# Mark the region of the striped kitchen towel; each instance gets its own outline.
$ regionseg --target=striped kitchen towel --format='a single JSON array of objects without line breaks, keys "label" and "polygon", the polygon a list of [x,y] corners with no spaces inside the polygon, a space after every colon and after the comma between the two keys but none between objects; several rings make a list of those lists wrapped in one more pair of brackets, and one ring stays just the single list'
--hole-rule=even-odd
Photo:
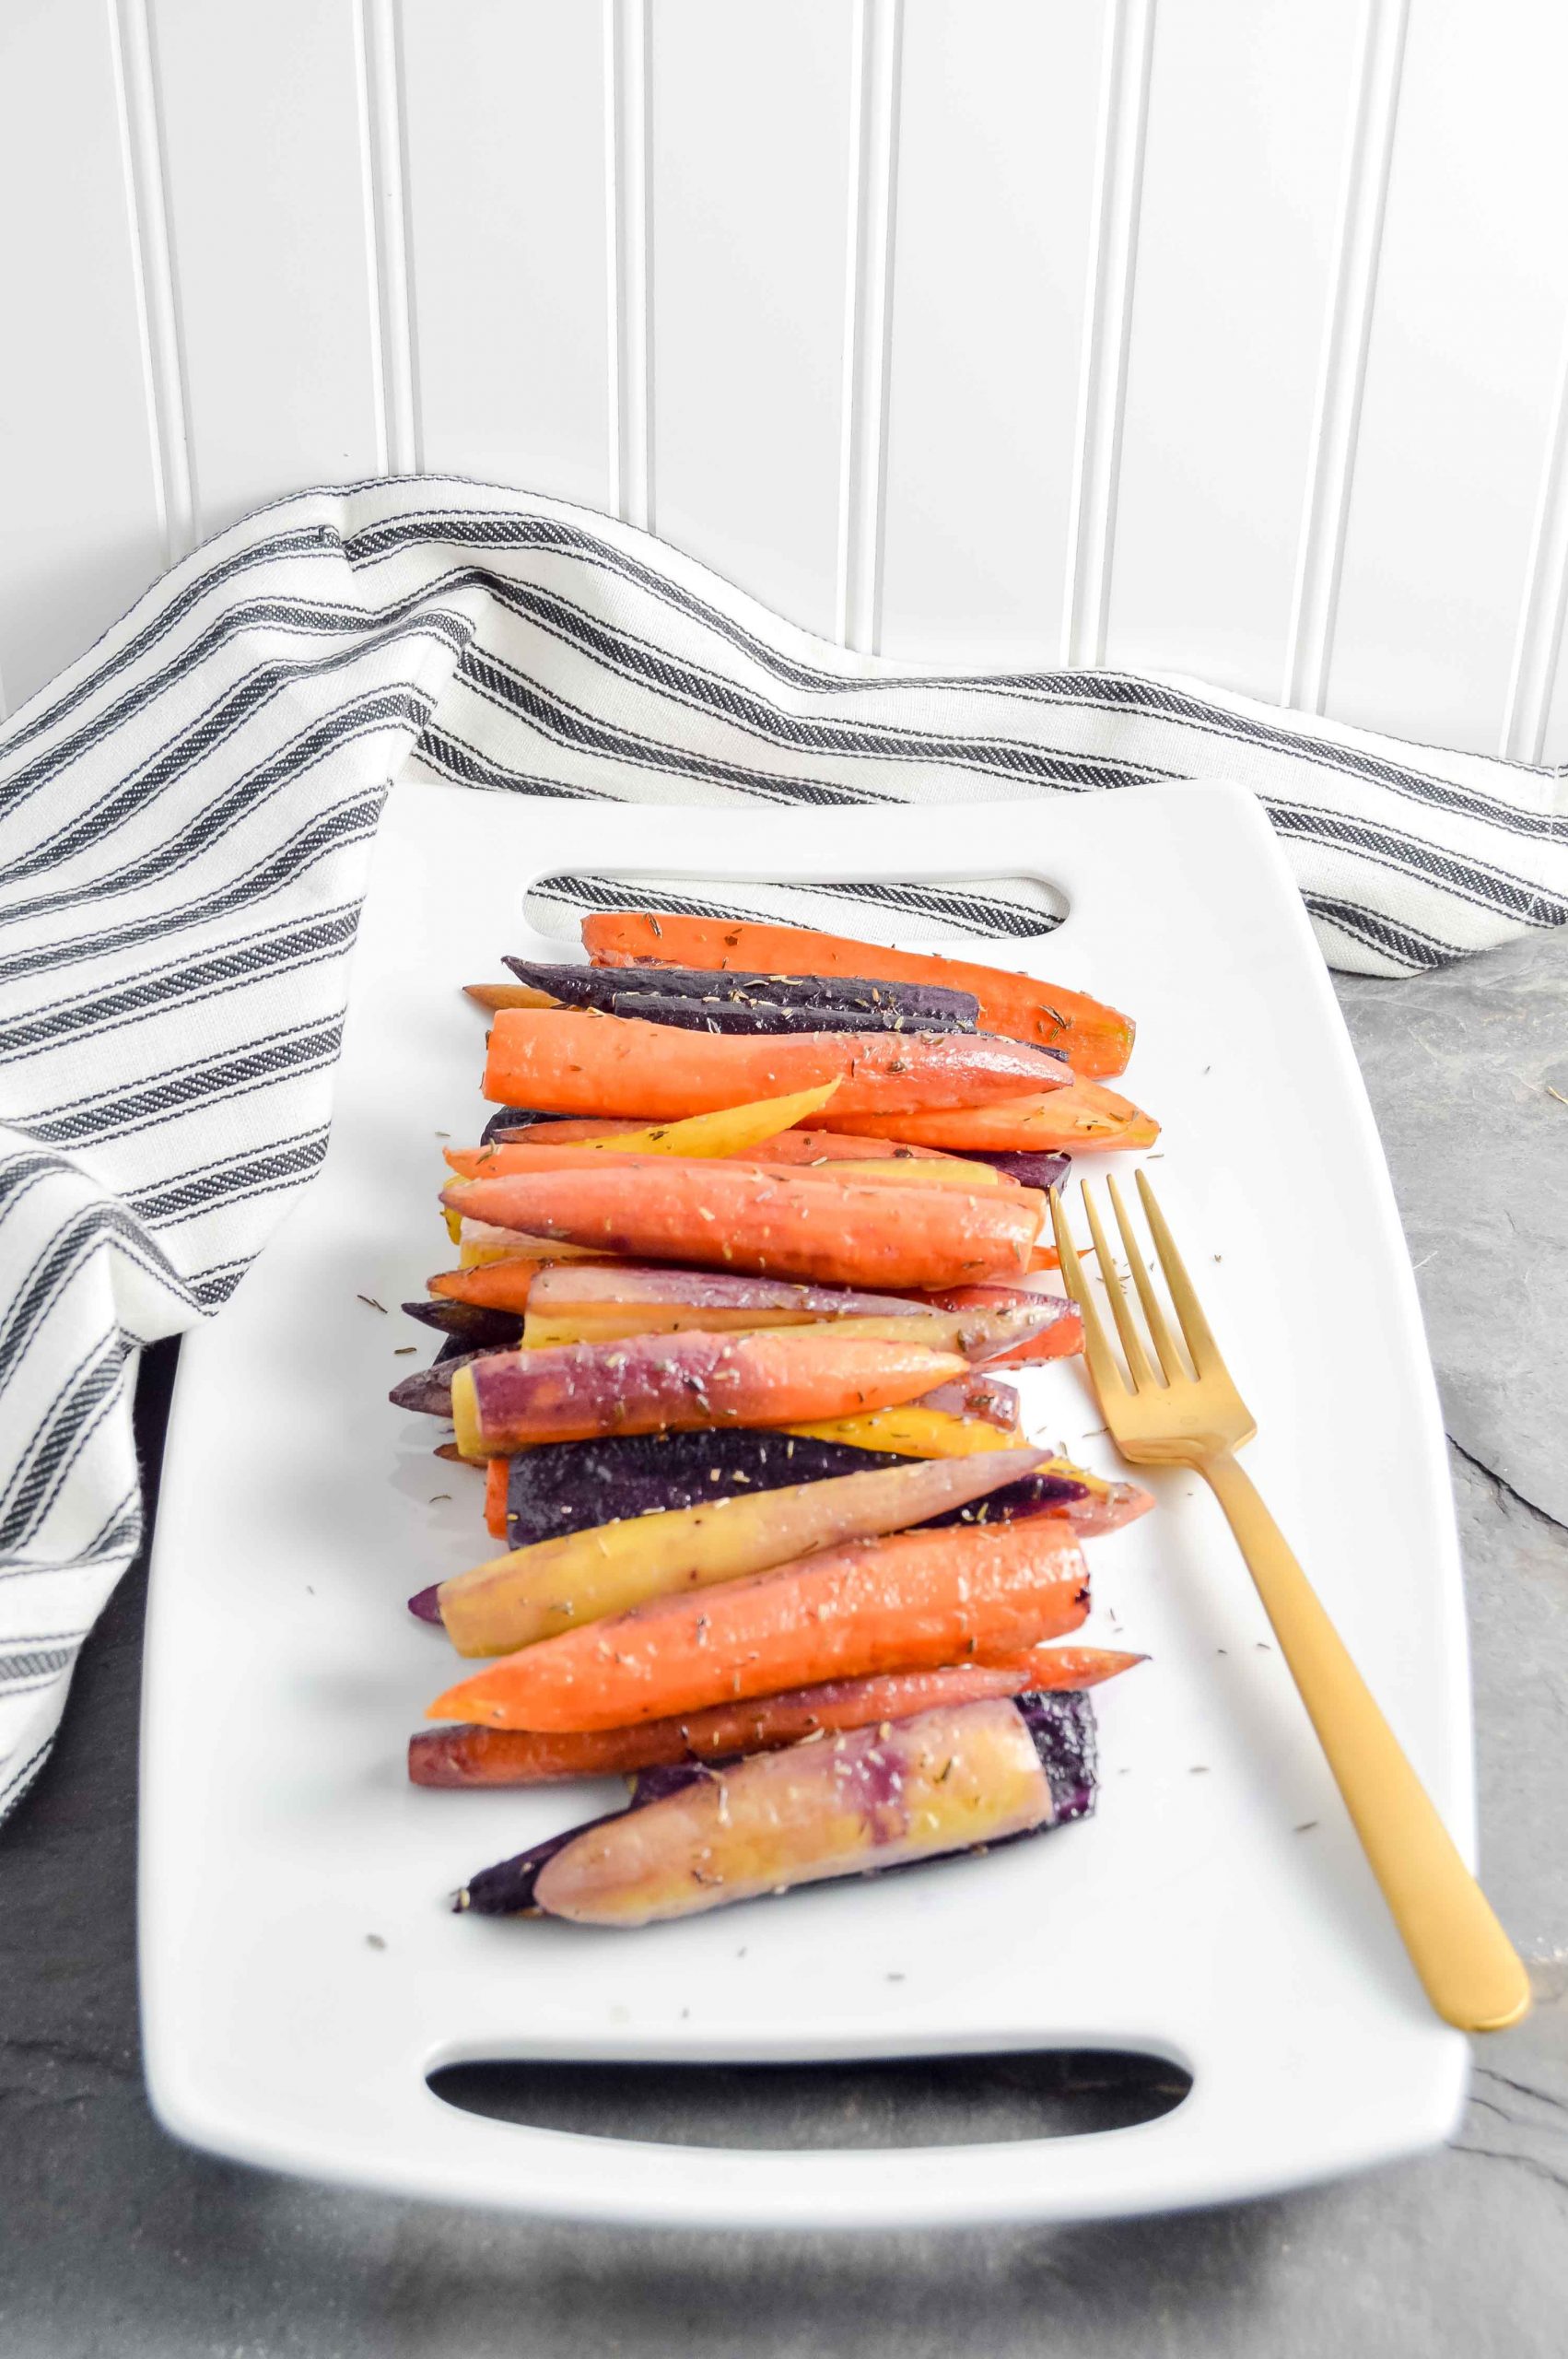
[{"label": "striped kitchen towel", "polygon": [[[49,1752],[76,1649],[142,1532],[128,1401],[137,1346],[217,1311],[324,1152],[351,945],[373,835],[389,783],[411,776],[475,790],[626,802],[832,804],[1059,796],[1192,776],[1237,779],[1256,791],[1283,841],[1330,961],[1362,972],[1398,976],[1564,920],[1568,898],[1562,773],[1409,746],[1190,685],[1105,673],[958,674],[851,655],[787,625],[679,555],[615,522],[553,501],[436,478],[303,493],[239,524],[181,563],[86,655],[0,730],[0,1813],[17,1802]],[[967,929],[1036,933],[1051,921],[1037,895],[998,887],[747,891],[739,905],[909,938]],[[539,914],[554,928],[614,889],[590,877],[556,880]]]}]

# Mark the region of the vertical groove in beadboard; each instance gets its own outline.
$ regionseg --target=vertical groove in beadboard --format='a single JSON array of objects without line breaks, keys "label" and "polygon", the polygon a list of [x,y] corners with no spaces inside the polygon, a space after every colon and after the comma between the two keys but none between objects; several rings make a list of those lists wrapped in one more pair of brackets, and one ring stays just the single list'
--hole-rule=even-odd
[{"label": "vertical groove in beadboard", "polygon": [[399,0],[360,0],[359,53],[369,263],[378,299],[372,317],[373,359],[378,380],[382,468],[394,475],[409,475],[419,470],[421,443],[417,408],[415,334],[408,258],[406,160],[404,124],[402,47],[399,28]]},{"label": "vertical groove in beadboard", "polygon": [[882,570],[885,499],[893,258],[895,224],[903,0],[855,0],[851,83],[851,147],[856,175],[849,211],[846,283],[843,420],[836,622],[837,643],[870,653],[880,650]]},{"label": "vertical groove in beadboard", "polygon": [[647,0],[604,0],[605,24],[609,254],[612,476],[614,508],[623,520],[649,531],[654,530],[652,365],[651,143],[649,120],[651,92],[650,28]]},{"label": "vertical groove in beadboard", "polygon": [[116,0],[108,11],[127,174],[127,199],[134,229],[132,247],[158,502],[168,559],[172,563],[196,542],[197,494],[189,444],[187,392],[178,286],[170,232],[157,72],[147,0]]},{"label": "vertical groove in beadboard", "polygon": [[1542,759],[1568,606],[1568,346],[1565,342],[1532,538],[1508,693],[1500,735],[1500,752],[1506,757],[1535,763]]},{"label": "vertical groove in beadboard", "polygon": [[1325,705],[1330,664],[1399,100],[1409,0],[1366,0],[1310,454],[1281,702],[1317,713]]},{"label": "vertical groove in beadboard", "polygon": [[1128,356],[1131,323],[1153,52],[1155,0],[1113,0],[1107,20],[1097,144],[1096,186],[1092,227],[1062,640],[1062,658],[1069,665],[1092,666],[1104,662],[1114,552]]}]

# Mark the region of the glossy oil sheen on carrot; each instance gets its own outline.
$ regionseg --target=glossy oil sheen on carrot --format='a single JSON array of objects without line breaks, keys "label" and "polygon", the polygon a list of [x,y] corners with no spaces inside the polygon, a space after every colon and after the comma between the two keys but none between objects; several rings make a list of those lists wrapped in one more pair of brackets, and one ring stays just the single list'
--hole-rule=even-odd
[{"label": "glossy oil sheen on carrot", "polygon": [[999,1189],[969,1194],[946,1189],[880,1188],[869,1180],[833,1186],[728,1162],[649,1158],[606,1159],[603,1167],[452,1181],[442,1200],[480,1220],[626,1257],[712,1264],[743,1273],[880,1290],[957,1285],[1025,1273],[1040,1231],[1040,1216],[1023,1191]]},{"label": "glossy oil sheen on carrot", "polygon": [[833,1115],[966,1106],[1064,1085],[1069,1074],[1060,1061],[1024,1044],[988,1036],[869,1034],[712,1035],[590,1012],[509,1010],[498,1013],[490,1034],[483,1094],[493,1102],[572,1114],[633,1115],[657,1121],[711,1112],[837,1081]]},{"label": "glossy oil sheen on carrot", "polygon": [[825,1552],[802,1563],[688,1598],[670,1599],[548,1640],[497,1662],[439,1696],[427,1716],[540,1730],[610,1728],[828,1680],[941,1665],[979,1651],[1017,1652],[1078,1627],[1088,1612],[1088,1577],[1077,1542],[1067,1525],[1041,1518],[1024,1524],[910,1533]]}]

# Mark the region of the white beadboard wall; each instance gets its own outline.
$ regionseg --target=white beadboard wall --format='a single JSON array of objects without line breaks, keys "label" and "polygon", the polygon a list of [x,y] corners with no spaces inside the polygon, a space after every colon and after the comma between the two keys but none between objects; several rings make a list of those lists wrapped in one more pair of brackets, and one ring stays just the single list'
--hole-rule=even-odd
[{"label": "white beadboard wall", "polygon": [[257,502],[303,484],[375,472],[449,471],[552,491],[651,527],[814,631],[890,655],[1014,663],[1100,663],[1178,671],[1415,736],[1530,759],[1568,760],[1568,152],[1557,120],[1568,70],[1568,15],[1522,0],[6,0],[0,10],[0,691],[13,708],[92,639],[169,560]]}]

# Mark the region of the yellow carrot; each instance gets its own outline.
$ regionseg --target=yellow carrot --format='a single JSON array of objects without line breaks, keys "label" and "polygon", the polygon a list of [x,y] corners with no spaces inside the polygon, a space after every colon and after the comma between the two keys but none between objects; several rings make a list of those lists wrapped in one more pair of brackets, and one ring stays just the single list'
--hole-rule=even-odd
[{"label": "yellow carrot", "polygon": [[753,1101],[720,1110],[575,1143],[621,1153],[680,1155],[708,1157],[725,1157],[738,1155],[804,1122],[825,1107],[840,1086],[837,1077],[825,1085],[778,1097]]},{"label": "yellow carrot", "polygon": [[923,1409],[919,1404],[786,1426],[783,1430],[794,1434],[912,1458],[959,1457],[1000,1449],[1028,1450],[1034,1447],[1023,1435],[1003,1431],[983,1419],[961,1417],[942,1411]]}]

